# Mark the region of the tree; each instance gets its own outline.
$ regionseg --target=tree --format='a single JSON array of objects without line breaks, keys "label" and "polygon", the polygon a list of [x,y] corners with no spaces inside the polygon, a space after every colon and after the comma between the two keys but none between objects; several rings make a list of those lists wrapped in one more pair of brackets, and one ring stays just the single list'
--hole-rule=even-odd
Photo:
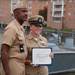
[{"label": "tree", "polygon": [[39,10],[38,14],[39,12],[39,16],[40,15],[44,17],[45,21],[47,21],[47,7],[45,5],[44,9]]}]

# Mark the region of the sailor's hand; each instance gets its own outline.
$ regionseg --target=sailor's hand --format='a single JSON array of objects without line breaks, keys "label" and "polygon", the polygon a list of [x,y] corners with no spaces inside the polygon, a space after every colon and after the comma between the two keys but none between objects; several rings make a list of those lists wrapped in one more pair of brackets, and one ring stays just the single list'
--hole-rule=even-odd
[{"label": "sailor's hand", "polygon": [[48,55],[52,58],[54,58],[54,53],[51,53]]},{"label": "sailor's hand", "polygon": [[33,67],[37,67],[39,65],[31,63],[30,63]]}]

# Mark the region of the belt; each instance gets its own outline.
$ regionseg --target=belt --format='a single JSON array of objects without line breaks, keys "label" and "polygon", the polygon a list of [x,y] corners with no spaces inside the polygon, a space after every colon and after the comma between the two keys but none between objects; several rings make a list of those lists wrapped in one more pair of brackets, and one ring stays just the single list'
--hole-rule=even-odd
[{"label": "belt", "polygon": [[18,62],[25,63],[25,60],[24,59],[14,58],[9,58],[9,60],[14,60]]}]

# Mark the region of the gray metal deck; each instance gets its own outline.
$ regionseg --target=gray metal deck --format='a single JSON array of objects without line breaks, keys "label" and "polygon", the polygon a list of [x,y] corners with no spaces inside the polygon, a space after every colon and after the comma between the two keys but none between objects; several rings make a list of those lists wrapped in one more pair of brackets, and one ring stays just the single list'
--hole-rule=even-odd
[{"label": "gray metal deck", "polygon": [[53,74],[58,73],[69,71],[75,71],[75,53],[67,53],[63,52],[65,53],[56,53],[54,54],[53,63],[51,66],[48,66],[49,70],[49,74]]}]

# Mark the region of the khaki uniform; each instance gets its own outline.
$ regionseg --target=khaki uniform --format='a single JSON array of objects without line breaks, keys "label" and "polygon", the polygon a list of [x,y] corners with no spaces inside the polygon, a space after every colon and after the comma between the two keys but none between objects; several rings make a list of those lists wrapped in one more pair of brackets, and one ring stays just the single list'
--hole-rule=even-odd
[{"label": "khaki uniform", "polygon": [[[29,34],[26,38],[27,47],[28,53],[28,55],[27,60],[31,60],[32,59],[31,56],[32,56],[31,52],[31,48],[36,47],[47,47],[47,41],[45,37],[44,39],[44,37],[40,35],[38,39],[33,38],[32,35],[33,34]],[[47,66],[40,66],[34,67],[30,65],[26,65],[26,75],[48,75],[48,70]]]},{"label": "khaki uniform", "polygon": [[[25,75],[25,60],[27,56],[27,52],[25,38],[25,34],[23,29],[19,23],[18,23],[16,19],[14,19],[5,29],[3,33],[3,39],[2,44],[6,44],[10,46],[10,49],[8,53],[9,61],[9,63],[10,75]],[[19,47],[22,42],[24,45],[24,52],[20,52],[20,47]],[[1,73],[2,71],[2,74],[0,75],[3,75],[3,69],[2,69]]]}]

